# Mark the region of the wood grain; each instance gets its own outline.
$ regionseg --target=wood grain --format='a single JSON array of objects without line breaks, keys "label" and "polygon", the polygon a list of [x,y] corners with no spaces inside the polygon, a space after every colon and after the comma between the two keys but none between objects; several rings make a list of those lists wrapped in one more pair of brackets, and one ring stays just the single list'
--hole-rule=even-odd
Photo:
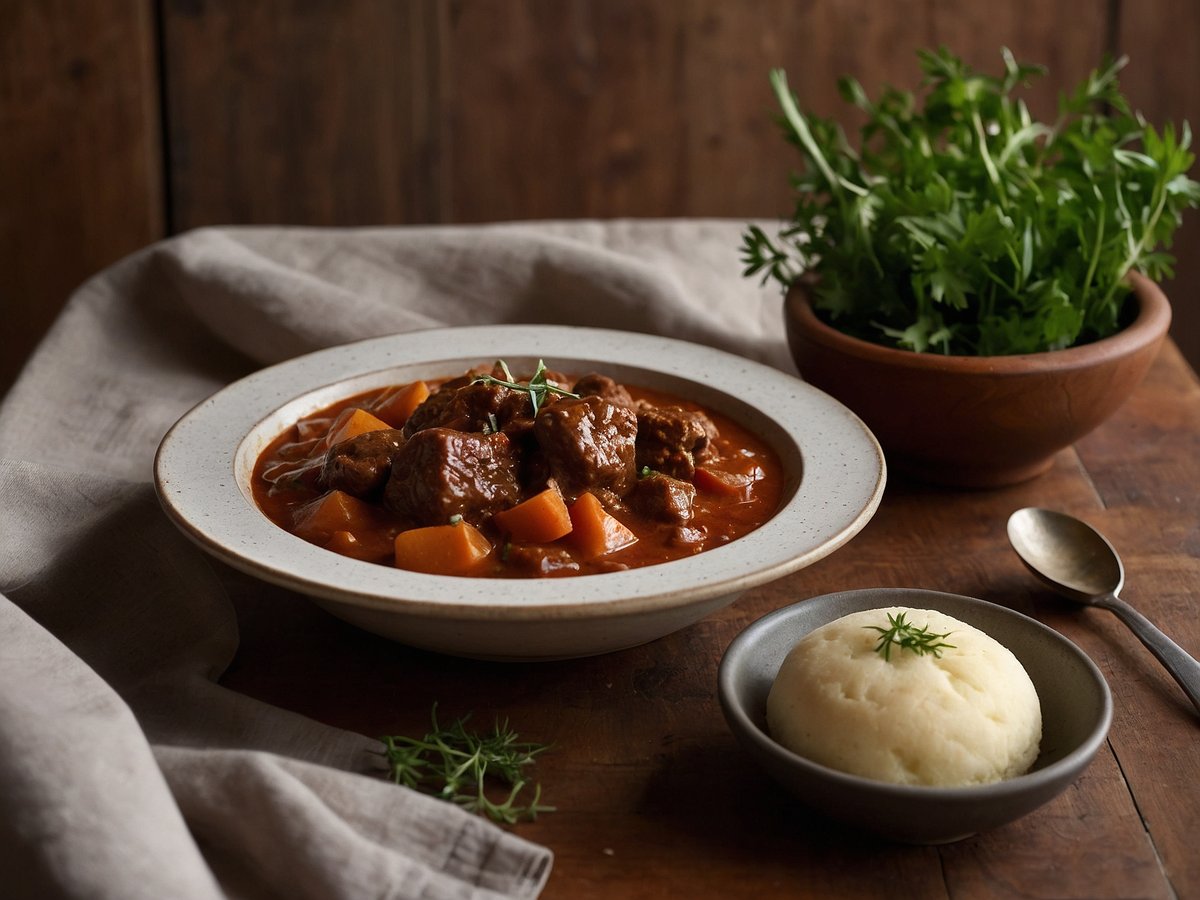
[{"label": "wood grain", "polygon": [[605,3],[485,2],[458,3],[447,38],[448,58],[474,60],[471,66],[455,66],[450,103],[452,123],[453,218],[465,221],[524,218],[702,215],[746,215],[756,208],[774,216],[788,210],[786,173],[792,156],[777,134],[766,70],[784,60],[786,31],[780,32],[772,18],[783,4],[765,3],[748,8],[714,2],[645,4],[630,0]]},{"label": "wood grain", "polygon": [[804,108],[839,121],[854,135],[859,117],[838,95],[836,78],[854,73],[873,96],[886,84],[915,90],[921,81],[915,50],[945,42],[983,71],[1000,71],[1000,45],[1008,44],[1026,60],[1050,64],[1053,73],[1031,91],[1033,106],[1052,116],[1057,92],[1081,79],[1101,58],[1106,32],[1106,3],[1095,0],[1063,12],[1029,1],[995,9],[984,4],[891,8],[865,1],[797,4],[781,0],[745,5],[681,0],[650,5],[630,0],[567,4],[529,0],[476,0],[455,5],[446,42],[453,80],[447,99],[451,111],[453,218],[468,221],[526,218],[652,216],[776,217],[791,210],[787,174],[799,161],[780,136],[766,72],[783,66]]},{"label": "wood grain", "polygon": [[[1188,120],[1192,128],[1200,129],[1200,5],[1192,0],[1149,0],[1136,4],[1121,4],[1117,32],[1117,50],[1131,58],[1121,77],[1122,87],[1133,105],[1158,126],[1170,121],[1178,126]],[[1164,284],[1164,289],[1173,302],[1174,321],[1171,334],[1194,368],[1200,368],[1200,213],[1194,210],[1185,219],[1171,251],[1178,261],[1175,278]],[[1192,178],[1200,178],[1193,167]]]},{"label": "wood grain", "polygon": [[73,289],[91,274],[164,234],[153,14],[151,2],[49,0],[0,4],[0,273],[0,393],[4,392]]},{"label": "wood grain", "polygon": [[[877,516],[846,547],[807,569],[744,595],[735,605],[649,645],[592,659],[515,665],[452,659],[399,647],[339,623],[287,593],[249,583],[234,596],[242,621],[242,647],[224,683],[278,705],[366,734],[423,733],[434,701],[445,717],[473,711],[478,722],[504,716],[526,737],[556,745],[537,765],[546,800],[559,810],[515,827],[515,833],[553,848],[557,859],[545,898],[668,897],[879,897],[884,885],[905,884],[913,896],[1106,898],[1195,896],[1200,890],[1200,860],[1193,851],[1192,824],[1200,818],[1198,724],[1191,705],[1145,649],[1106,612],[1069,607],[1030,577],[1006,542],[1005,522],[1014,509],[1033,504],[1077,513],[1103,530],[1121,551],[1130,581],[1125,595],[1194,654],[1200,654],[1200,630],[1193,609],[1200,578],[1200,537],[1192,488],[1200,480],[1200,384],[1172,344],[1166,346],[1143,384],[1115,417],[1071,450],[1060,452],[1050,472],[1026,484],[990,491],[951,491],[892,478]],[[981,597],[1035,616],[1081,646],[1098,663],[1112,687],[1116,710],[1109,741],[1080,781],[1051,803],[1009,826],[941,848],[893,846],[832,825],[795,804],[743,758],[725,726],[715,696],[716,669],[724,649],[742,628],[773,609],[827,592],[872,586],[923,587]]]},{"label": "wood grain", "polygon": [[402,3],[282,0],[248,4],[230,0],[167,0],[162,11],[173,231],[211,224],[284,224],[342,226],[435,221],[442,217],[443,163],[439,117],[441,78],[438,49],[440,4],[433,0]]},{"label": "wood grain", "polygon": [[[1107,427],[1079,444],[1078,452],[1105,506],[1090,519],[1120,551],[1126,570],[1125,597],[1196,658],[1200,658],[1200,632],[1197,628],[1195,606],[1200,574],[1200,523],[1197,519],[1194,486],[1200,483],[1200,384],[1172,346],[1166,347],[1162,364],[1153,368],[1144,386]],[[1176,894],[1181,897],[1200,895],[1200,858],[1186,833],[1176,831],[1198,812],[1179,809],[1178,796],[1198,797],[1195,778],[1200,769],[1200,729],[1191,704],[1159,664],[1115,618],[1090,612],[1080,620],[1077,640],[1102,666],[1114,689],[1115,714],[1112,746]]]},{"label": "wood grain", "polygon": [[[0,335],[0,391],[47,326],[72,287],[115,258],[160,236],[210,224],[349,226],[589,217],[783,217],[792,205],[787,175],[799,161],[780,136],[766,72],[781,65],[805,106],[842,122],[852,136],[859,120],[837,95],[836,77],[854,73],[873,96],[886,84],[912,89],[919,81],[915,49],[944,43],[981,70],[998,71],[1000,45],[1051,69],[1029,95],[1035,111],[1049,116],[1058,90],[1076,83],[1110,46],[1134,57],[1124,81],[1133,100],[1155,120],[1200,119],[1199,7],[1187,0],[1094,0],[1063,6],[1023,0],[1005,4],[943,0],[891,5],[862,0],[766,0],[736,5],[714,0],[413,0],[401,4],[379,0],[140,0],[136,4],[14,1],[0,10],[0,127],[16,138],[0,144],[0,257],[8,273],[0,297],[11,312]],[[1200,362],[1200,223],[1193,214],[1178,238],[1179,276],[1166,287],[1177,311],[1173,334],[1194,366]]]}]

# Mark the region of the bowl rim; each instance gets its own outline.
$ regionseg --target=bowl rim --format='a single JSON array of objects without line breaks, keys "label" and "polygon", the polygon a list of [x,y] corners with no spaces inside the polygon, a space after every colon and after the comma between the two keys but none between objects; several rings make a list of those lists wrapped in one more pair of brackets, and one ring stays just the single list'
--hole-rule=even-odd
[{"label": "bowl rim", "polygon": [[[752,742],[762,752],[810,776],[859,792],[868,791],[904,800],[946,803],[963,803],[1046,790],[1074,776],[1091,760],[1107,739],[1113,715],[1111,688],[1092,659],[1064,635],[1035,619],[1009,607],[970,596],[920,588],[877,587],[848,590],[819,595],[772,611],[744,628],[727,647],[718,669],[718,696],[725,715],[739,736]],[[1064,649],[1073,660],[1082,667],[1097,688],[1100,698],[1100,719],[1082,743],[1046,766],[990,784],[952,787],[896,784],[836,770],[807,758],[778,743],[756,724],[734,690],[735,677],[761,635],[779,627],[780,623],[800,614],[801,607],[815,603],[833,604],[846,599],[872,598],[870,608],[890,606],[914,606],[909,600],[918,597],[927,598],[928,608],[939,609],[938,602],[948,599],[954,603],[981,607],[1017,620]],[[886,602],[889,596],[899,602]]]},{"label": "bowl rim", "polygon": [[878,364],[931,372],[953,369],[957,372],[1005,376],[1071,371],[1126,357],[1160,342],[1168,332],[1172,318],[1169,300],[1158,284],[1135,270],[1126,274],[1137,302],[1137,314],[1132,322],[1115,333],[1099,340],[1058,350],[998,356],[952,355],[916,352],[874,343],[845,333],[821,320],[813,311],[807,285],[803,280],[794,281],[785,294],[785,312],[792,327],[808,341],[842,354]]},{"label": "bowl rim", "polygon": [[[154,483],[163,510],[188,537],[221,560],[256,577],[321,598],[368,610],[462,620],[584,620],[680,608],[774,580],[828,555],[856,535],[878,508],[886,480],[886,464],[878,442],[861,420],[835,399],[788,373],[721,350],[661,336],[575,326],[506,324],[431,329],[383,336],[327,348],[261,369],[223,388],[188,411],[164,436],[155,457]],[[687,382],[736,404],[746,395],[802,458],[804,472],[775,516],[760,528],[731,543],[681,560],[619,572],[546,579],[500,579],[426,575],[350,559],[303,541],[271,522],[247,499],[237,474],[237,455],[255,430],[283,407],[313,399],[313,410],[359,391],[347,386],[371,378],[442,367],[442,377],[496,356],[544,358],[549,366],[570,369],[575,360],[646,372],[648,377]],[[824,508],[823,518],[805,522],[804,512]],[[695,373],[723,379],[717,387]]]}]

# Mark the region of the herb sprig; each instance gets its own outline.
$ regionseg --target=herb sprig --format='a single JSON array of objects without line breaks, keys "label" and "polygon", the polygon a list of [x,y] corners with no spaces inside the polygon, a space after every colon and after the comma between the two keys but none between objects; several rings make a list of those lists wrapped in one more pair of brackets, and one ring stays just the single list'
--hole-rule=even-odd
[{"label": "herb sprig", "polygon": [[894,616],[888,612],[889,627],[875,626],[863,626],[867,629],[875,631],[880,634],[880,638],[874,649],[883,656],[886,661],[890,661],[891,649],[896,646],[903,650],[908,650],[918,655],[931,655],[938,659],[944,649],[954,649],[955,645],[944,642],[944,638],[948,637],[952,632],[937,634],[929,631],[928,626],[918,627],[907,621],[905,612],[900,612]]},{"label": "herb sprig", "polygon": [[546,397],[551,394],[578,399],[579,395],[562,388],[554,381],[547,377],[548,371],[543,360],[539,359],[535,372],[526,383],[517,382],[504,360],[497,360],[496,364],[502,371],[504,378],[498,378],[488,374],[476,376],[471,383],[490,383],[529,393],[533,415],[536,416]]},{"label": "herb sprig", "polygon": [[815,305],[820,315],[839,329],[865,339],[910,350],[986,356],[1054,350],[1106,336],[1121,328],[1127,273],[1136,268],[1153,280],[1171,276],[1174,259],[1165,252],[1186,208],[1200,206],[1200,184],[1186,176],[1194,160],[1189,126],[1154,128],[1128,106],[1116,79],[1127,58],[1106,63],[1061,100],[1056,121],[1036,122],[1016,90],[1045,70],[1017,61],[1007,49],[1000,76],[980,75],[944,48],[918,53],[924,78],[922,103],[912,93],[888,88],[874,101],[852,77],[839,80],[841,96],[867,116],[856,150],[836,123],[802,112],[782,70],[773,70],[769,79],[781,109],[785,138],[799,148],[807,170],[792,180],[797,196],[793,217],[773,236],[753,225],[743,234],[744,273],[789,285],[803,274],[816,275]]},{"label": "herb sprig", "polygon": [[[467,730],[468,715],[458,718],[445,728],[438,724],[435,704],[431,713],[432,729],[422,739],[389,735],[381,738],[391,779],[395,782],[438,797],[471,812],[480,813],[497,822],[512,824],[524,819],[533,820],[539,813],[553,811],[554,807],[541,804],[541,784],[532,784],[533,794],[528,803],[518,802],[529,785],[525,772],[538,755],[549,749],[547,745],[520,741],[507,722],[495,724],[492,731],[481,735]],[[487,795],[487,788],[497,782],[508,786],[507,795],[495,802]]]}]

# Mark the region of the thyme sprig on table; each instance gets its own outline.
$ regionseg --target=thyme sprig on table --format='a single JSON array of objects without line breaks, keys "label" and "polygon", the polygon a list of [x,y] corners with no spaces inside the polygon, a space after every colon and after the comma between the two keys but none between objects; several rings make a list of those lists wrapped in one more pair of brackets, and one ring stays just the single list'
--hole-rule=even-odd
[{"label": "thyme sprig on table", "polygon": [[[435,704],[431,714],[432,728],[423,738],[388,736],[381,737],[390,777],[394,782],[446,800],[468,811],[485,815],[498,823],[513,824],[523,819],[534,820],[539,813],[554,811],[554,807],[541,804],[541,784],[532,784],[533,795],[528,803],[517,802],[530,784],[524,772],[549,746],[520,740],[506,722],[495,722],[491,733],[479,734],[466,730],[469,715],[458,718],[444,728],[438,724]],[[486,789],[495,783],[507,785],[507,795],[500,801],[490,799]]]},{"label": "thyme sprig on table", "polygon": [[536,416],[546,397],[551,394],[578,399],[579,395],[566,390],[547,377],[548,371],[543,360],[539,359],[535,372],[526,383],[521,383],[514,378],[505,360],[497,360],[496,364],[504,375],[503,379],[488,374],[476,376],[471,382],[493,384],[528,393],[530,397],[533,415]]},{"label": "thyme sprig on table", "polygon": [[943,641],[951,632],[937,634],[929,631],[927,626],[919,628],[906,620],[906,613],[901,612],[894,616],[888,612],[889,627],[875,626],[864,626],[865,629],[877,631],[881,635],[874,650],[882,655],[886,661],[890,661],[891,647],[896,646],[903,650],[908,650],[918,655],[930,655],[939,658],[943,649],[954,649],[955,645]]}]

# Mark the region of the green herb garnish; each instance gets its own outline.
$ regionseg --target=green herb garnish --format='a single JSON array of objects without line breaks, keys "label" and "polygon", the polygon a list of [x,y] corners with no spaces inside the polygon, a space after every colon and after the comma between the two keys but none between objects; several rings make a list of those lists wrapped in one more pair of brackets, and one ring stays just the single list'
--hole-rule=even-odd
[{"label": "green herb garnish", "polygon": [[1120,328],[1130,268],[1155,280],[1172,275],[1173,258],[1158,248],[1168,247],[1185,208],[1200,205],[1200,184],[1186,176],[1194,160],[1186,121],[1178,134],[1170,122],[1159,132],[1129,107],[1116,82],[1127,58],[1105,64],[1062,100],[1054,123],[1036,122],[1016,91],[1044,69],[1018,62],[1004,49],[1004,71],[997,77],[976,73],[945,49],[918,53],[924,78],[922,103],[911,93],[889,88],[873,101],[854,78],[840,79],[841,94],[867,116],[857,151],[835,123],[801,112],[781,69],[769,77],[782,112],[785,137],[799,148],[807,170],[792,180],[798,197],[793,215],[773,237],[754,225],[743,234],[744,272],[789,285],[803,274],[815,275],[815,305],[820,315],[839,329],[861,338],[912,350],[986,356],[1054,350],[1107,336]]},{"label": "green herb garnish", "polygon": [[486,383],[500,385],[511,389],[529,393],[533,414],[535,418],[547,395],[553,394],[578,399],[579,395],[563,389],[555,382],[547,378],[547,370],[543,360],[539,360],[535,371],[527,383],[516,382],[504,360],[498,360],[497,365],[505,376],[503,379],[488,375],[480,375],[473,378],[472,383]]},{"label": "green herb garnish", "polygon": [[[535,783],[531,800],[526,804],[518,804],[519,796],[529,784],[524,773],[538,755],[549,748],[545,745],[518,741],[518,735],[509,729],[507,722],[495,724],[490,734],[479,735],[465,730],[469,716],[460,717],[444,729],[437,723],[436,703],[431,714],[432,730],[420,739],[398,736],[382,736],[391,779],[395,782],[438,797],[471,812],[480,813],[497,822],[511,824],[523,819],[534,820],[538,813],[555,811],[540,802],[541,786]],[[488,797],[484,789],[494,781],[508,786],[507,796],[497,803]]]},{"label": "green herb garnish", "polygon": [[928,631],[928,627],[917,627],[906,621],[906,613],[901,612],[895,616],[888,614],[889,627],[873,626],[864,626],[864,628],[878,632],[881,636],[874,649],[889,662],[892,645],[898,646],[902,650],[908,650],[918,655],[930,654],[939,659],[943,649],[954,649],[956,645],[948,644],[943,641],[951,632],[938,634]]}]

